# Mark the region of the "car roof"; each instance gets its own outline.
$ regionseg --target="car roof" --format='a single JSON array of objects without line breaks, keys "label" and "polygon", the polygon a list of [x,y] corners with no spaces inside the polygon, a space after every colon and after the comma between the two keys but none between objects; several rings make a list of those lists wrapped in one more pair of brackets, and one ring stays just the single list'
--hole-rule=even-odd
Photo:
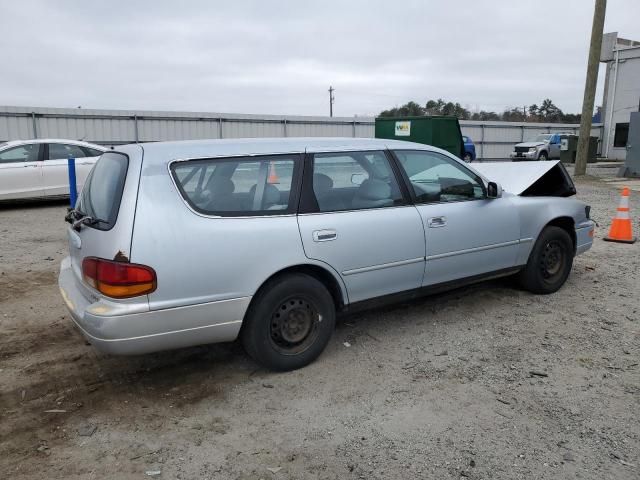
[{"label": "car roof", "polygon": [[135,152],[136,148],[141,147],[144,151],[145,161],[162,162],[183,159],[243,155],[261,155],[291,153],[303,153],[332,152],[362,150],[378,150],[390,148],[401,149],[413,149],[442,151],[434,147],[422,144],[395,140],[363,138],[339,137],[332,138],[328,137],[314,138],[296,137],[298,138],[251,138],[200,140],[161,142],[134,144],[115,148],[124,153]]},{"label": "car roof", "polygon": [[87,142],[76,140],[66,139],[46,138],[41,139],[15,140],[8,141],[4,143],[0,143],[0,147],[4,148],[36,143],[58,143],[76,145],[92,148],[98,149],[102,151],[106,151],[107,147]]}]

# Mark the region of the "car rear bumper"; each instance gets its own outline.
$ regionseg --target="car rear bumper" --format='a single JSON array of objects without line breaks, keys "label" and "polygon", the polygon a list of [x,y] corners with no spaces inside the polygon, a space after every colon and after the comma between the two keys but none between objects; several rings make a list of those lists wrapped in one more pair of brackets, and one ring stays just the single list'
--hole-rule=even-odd
[{"label": "car rear bumper", "polygon": [[587,221],[577,225],[575,230],[576,236],[576,255],[583,253],[590,249],[593,243],[593,239],[595,231],[595,223],[591,220],[587,220]]},{"label": "car rear bumper", "polygon": [[252,297],[246,297],[158,310],[149,310],[145,302],[136,304],[111,302],[97,297],[89,298],[79,285],[71,266],[70,259],[66,257],[61,264],[59,279],[60,292],[71,314],[73,321],[85,338],[100,351],[117,355],[133,355],[203,344],[233,341],[238,335],[244,315]]}]

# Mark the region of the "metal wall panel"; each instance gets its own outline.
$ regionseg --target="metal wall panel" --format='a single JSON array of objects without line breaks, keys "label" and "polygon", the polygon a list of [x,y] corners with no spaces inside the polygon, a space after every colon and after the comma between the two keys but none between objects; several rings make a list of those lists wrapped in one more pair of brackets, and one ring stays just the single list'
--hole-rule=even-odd
[{"label": "metal wall panel", "polygon": [[0,116],[0,141],[20,139],[26,139],[33,138],[32,117]]},{"label": "metal wall panel", "polygon": [[[229,138],[266,137],[359,137],[369,138],[374,136],[374,119],[366,117],[337,117],[289,116],[184,112],[103,110],[15,107],[0,107],[0,141],[15,139],[43,138],[48,137],[78,139],[108,145],[146,141]],[[570,131],[577,132],[579,125],[500,122],[461,121],[461,131],[475,142],[478,157],[485,159],[507,158],[514,144],[541,133]],[[592,135],[602,137],[602,125],[593,126]]]}]

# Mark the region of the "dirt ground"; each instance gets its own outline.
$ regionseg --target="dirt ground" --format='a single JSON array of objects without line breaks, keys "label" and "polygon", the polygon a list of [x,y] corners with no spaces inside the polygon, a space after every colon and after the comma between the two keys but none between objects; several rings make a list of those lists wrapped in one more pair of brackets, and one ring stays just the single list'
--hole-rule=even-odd
[{"label": "dirt ground", "polygon": [[[640,245],[603,243],[620,193],[594,176],[578,181],[578,197],[593,205],[592,215],[600,224],[593,250],[575,259],[574,269],[566,285],[556,295],[536,296],[516,289],[509,280],[492,281],[425,299],[343,318],[326,352],[311,366],[285,375],[266,372],[247,358],[238,344],[215,345],[137,357],[109,357],[92,350],[72,327],[56,284],[59,261],[66,255],[64,202],[0,207],[0,478],[13,479],[144,479],[344,479],[466,478],[471,479],[630,479],[640,476]],[[635,232],[639,233],[640,199],[631,198]],[[597,175],[613,175],[616,169],[598,169]]]}]

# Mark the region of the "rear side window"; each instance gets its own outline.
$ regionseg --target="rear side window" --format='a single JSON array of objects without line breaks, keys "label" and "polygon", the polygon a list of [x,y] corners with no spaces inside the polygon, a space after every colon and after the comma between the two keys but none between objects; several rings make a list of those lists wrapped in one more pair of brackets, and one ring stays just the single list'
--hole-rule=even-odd
[{"label": "rear side window", "polygon": [[101,156],[90,173],[80,195],[76,208],[81,214],[91,216],[96,221],[91,226],[100,230],[109,230],[115,225],[120,205],[128,167],[128,157],[122,153],[108,152]]},{"label": "rear side window", "polygon": [[298,155],[275,155],[273,156],[226,158],[198,160],[172,163],[171,169],[174,180],[182,196],[194,210],[204,214],[220,216],[244,216],[286,214],[295,212],[295,189],[298,184],[300,159]]},{"label": "rear side window", "polygon": [[99,150],[87,147],[82,147],[82,148],[85,153],[87,157],[94,157],[102,155],[103,152]]}]

